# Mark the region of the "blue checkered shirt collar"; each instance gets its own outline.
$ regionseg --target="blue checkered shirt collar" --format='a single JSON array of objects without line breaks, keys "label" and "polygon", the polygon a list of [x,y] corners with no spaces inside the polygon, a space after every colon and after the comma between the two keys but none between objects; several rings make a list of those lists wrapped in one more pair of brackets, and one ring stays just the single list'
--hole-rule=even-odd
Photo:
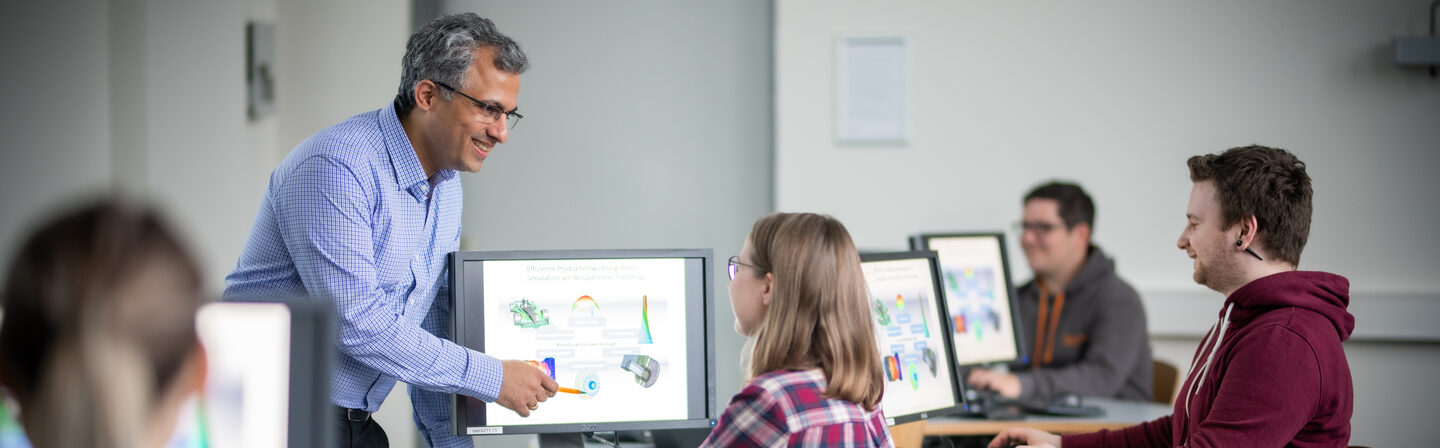
[{"label": "blue checkered shirt collar", "polygon": [[[393,101],[381,112],[380,124],[397,185],[408,192],[418,201],[424,202],[428,196],[431,185],[418,158],[416,151],[404,129],[397,114]],[[434,177],[434,185],[438,185],[455,177],[457,171],[446,169],[437,172]]]}]

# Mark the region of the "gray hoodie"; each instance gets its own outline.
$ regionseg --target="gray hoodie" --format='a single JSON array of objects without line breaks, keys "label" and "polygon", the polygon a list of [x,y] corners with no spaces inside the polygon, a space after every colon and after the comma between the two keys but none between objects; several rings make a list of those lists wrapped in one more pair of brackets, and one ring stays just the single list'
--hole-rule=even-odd
[{"label": "gray hoodie", "polygon": [[[1017,363],[1011,369],[1020,379],[1023,399],[1050,397],[1064,392],[1088,396],[1148,401],[1152,399],[1152,362],[1144,309],[1137,292],[1115,274],[1114,262],[1093,244],[1080,270],[1066,287],[1063,302],[1056,297],[1045,297],[1046,325],[1044,334],[1036,332],[1041,305],[1041,291],[1035,279],[1017,288],[1018,320],[1023,352],[1028,353],[1028,362]],[[1059,311],[1059,324],[1052,323],[1057,307]]]}]

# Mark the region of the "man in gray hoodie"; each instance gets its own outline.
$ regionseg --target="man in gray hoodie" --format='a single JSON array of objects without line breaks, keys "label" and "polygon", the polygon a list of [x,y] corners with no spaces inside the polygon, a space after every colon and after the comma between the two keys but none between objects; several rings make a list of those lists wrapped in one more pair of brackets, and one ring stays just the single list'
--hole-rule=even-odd
[{"label": "man in gray hoodie", "polygon": [[1011,373],[974,368],[966,379],[973,385],[1010,398],[1045,399],[1063,393],[1133,400],[1149,400],[1152,396],[1152,364],[1144,309],[1136,291],[1116,275],[1113,261],[1089,241],[1094,227],[1094,205],[1089,195],[1076,184],[1053,182],[1036,187],[1025,196],[1020,243],[1036,278],[1018,287],[1016,315],[1030,356],[1011,366]]}]

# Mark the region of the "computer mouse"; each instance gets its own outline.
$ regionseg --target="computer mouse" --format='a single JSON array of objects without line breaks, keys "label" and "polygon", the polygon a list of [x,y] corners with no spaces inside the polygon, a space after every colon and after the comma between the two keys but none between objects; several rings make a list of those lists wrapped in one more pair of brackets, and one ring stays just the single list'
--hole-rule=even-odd
[{"label": "computer mouse", "polygon": [[1054,404],[1066,407],[1074,408],[1083,407],[1083,400],[1078,394],[1070,393],[1064,393],[1056,396],[1053,400]]},{"label": "computer mouse", "polygon": [[967,387],[964,391],[965,399],[972,402],[979,400],[980,394],[976,389]]}]

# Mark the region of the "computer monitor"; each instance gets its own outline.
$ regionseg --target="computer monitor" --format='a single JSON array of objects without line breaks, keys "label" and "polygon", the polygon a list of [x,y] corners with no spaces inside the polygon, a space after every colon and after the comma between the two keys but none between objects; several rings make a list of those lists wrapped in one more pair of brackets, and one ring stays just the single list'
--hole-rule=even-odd
[{"label": "computer monitor", "polygon": [[1011,284],[1003,232],[981,233],[922,234],[911,237],[911,249],[936,251],[938,255],[950,319],[955,359],[958,366],[970,366],[1014,361],[1024,356],[1021,334],[1015,320],[1015,296]]},{"label": "computer monitor", "polygon": [[861,266],[868,286],[876,339],[886,379],[882,405],[888,424],[892,425],[948,414],[964,404],[963,391],[951,367],[953,351],[946,322],[949,318],[940,283],[937,255],[932,251],[890,253],[869,253],[861,255]]},{"label": "computer monitor", "polygon": [[715,417],[713,318],[713,255],[710,249],[688,250],[460,251],[449,256],[454,317],[450,335],[456,343],[501,359],[529,360],[570,391],[556,394],[525,418],[506,408],[466,396],[454,395],[453,414],[456,435],[596,432],[626,430],[701,428],[713,426]]},{"label": "computer monitor", "polygon": [[330,415],[329,387],[334,357],[334,329],[332,305],[326,300],[286,300],[213,302],[202,306],[197,314],[196,329],[200,342],[206,349],[208,369],[206,383],[199,397],[186,405],[177,424],[176,434],[166,446],[175,447],[330,446],[330,422],[323,417]]}]

